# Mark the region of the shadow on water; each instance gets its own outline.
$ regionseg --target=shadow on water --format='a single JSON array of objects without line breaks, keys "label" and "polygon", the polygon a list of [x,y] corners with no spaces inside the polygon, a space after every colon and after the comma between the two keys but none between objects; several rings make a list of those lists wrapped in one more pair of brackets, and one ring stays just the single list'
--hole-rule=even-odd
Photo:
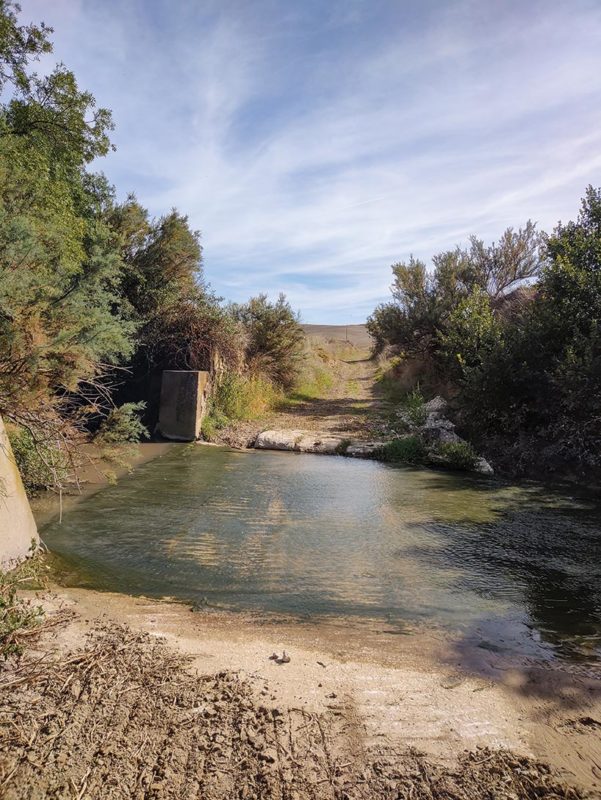
[{"label": "shadow on water", "polygon": [[[502,596],[507,587],[519,587],[530,619],[528,623],[542,643],[549,645],[562,656],[579,660],[593,658],[601,646],[601,555],[600,508],[597,500],[583,494],[570,497],[550,493],[544,486],[532,484],[512,493],[510,484],[504,484],[511,491],[489,505],[496,519],[480,524],[469,518],[454,518],[452,524],[435,521],[426,524],[426,528],[448,543],[443,552],[435,547],[418,545],[410,550],[410,555],[429,567],[435,562],[438,569],[452,571],[462,567],[461,588],[471,590],[484,597],[492,595]],[[490,482],[482,481],[469,483],[469,491],[491,492]],[[448,491],[448,477],[443,475],[429,487],[437,491]]]}]

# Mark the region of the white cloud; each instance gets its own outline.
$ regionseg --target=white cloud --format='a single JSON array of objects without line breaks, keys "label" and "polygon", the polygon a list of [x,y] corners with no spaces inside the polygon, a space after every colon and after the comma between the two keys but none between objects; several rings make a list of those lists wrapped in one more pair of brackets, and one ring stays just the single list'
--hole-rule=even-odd
[{"label": "white cloud", "polygon": [[207,276],[220,292],[237,300],[259,291],[285,291],[309,321],[360,321],[387,292],[390,264],[413,253],[424,258],[473,234],[496,238],[507,225],[519,225],[531,217],[548,229],[560,218],[574,217],[586,183],[601,184],[601,8],[595,3],[430,3],[413,19],[394,2],[335,4],[326,15],[282,2],[202,4],[190,2],[111,2],[30,0],[22,3],[26,17],[45,18],[56,27],[56,52],[116,115],[118,153],[102,166],[123,193],[133,188],[155,214],[177,205],[203,233]]}]

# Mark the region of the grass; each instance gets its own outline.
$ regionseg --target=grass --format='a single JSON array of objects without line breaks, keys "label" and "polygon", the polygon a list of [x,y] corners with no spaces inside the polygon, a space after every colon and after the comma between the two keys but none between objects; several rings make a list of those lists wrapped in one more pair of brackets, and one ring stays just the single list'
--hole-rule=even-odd
[{"label": "grass", "polygon": [[375,374],[376,384],[383,399],[388,402],[395,405],[401,403],[406,396],[406,392],[399,383],[395,375],[395,370],[402,360],[401,356],[396,356],[381,364],[377,369]]},{"label": "grass", "polygon": [[217,431],[236,421],[247,421],[260,418],[277,406],[281,402],[282,392],[270,381],[259,375],[239,375],[235,373],[227,373],[211,398],[209,409],[202,422],[202,435],[209,441],[215,437]]},{"label": "grass", "polygon": [[308,357],[298,382],[294,388],[280,403],[280,407],[290,407],[321,398],[327,395],[334,385],[334,377],[330,369],[324,366],[324,361],[314,354]]},{"label": "grass", "polygon": [[427,449],[421,440],[416,436],[405,437],[394,439],[383,446],[379,453],[380,459],[387,462],[396,463],[402,463],[416,465],[425,463],[427,459]]},{"label": "grass", "polygon": [[455,443],[443,443],[438,448],[438,454],[444,458],[446,466],[451,469],[468,471],[474,469],[478,460],[478,456],[471,444],[467,442],[457,442]]}]

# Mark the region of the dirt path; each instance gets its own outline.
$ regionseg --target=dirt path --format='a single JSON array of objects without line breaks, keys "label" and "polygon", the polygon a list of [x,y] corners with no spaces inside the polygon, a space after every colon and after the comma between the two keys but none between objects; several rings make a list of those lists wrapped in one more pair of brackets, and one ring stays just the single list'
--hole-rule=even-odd
[{"label": "dirt path", "polygon": [[272,428],[292,428],[315,430],[334,435],[356,439],[369,438],[370,423],[379,404],[374,388],[375,382],[376,362],[370,358],[369,350],[347,347],[341,352],[334,350],[327,365],[333,380],[332,386],[317,397],[301,397],[278,413],[269,417],[264,424]]},{"label": "dirt path", "polygon": [[377,437],[378,415],[381,403],[375,388],[377,363],[371,356],[369,348],[341,342],[323,342],[320,349],[325,355],[324,366],[331,378],[331,385],[309,395],[297,392],[285,406],[257,421],[241,423],[220,432],[220,443],[236,446],[251,446],[259,432],[266,430],[311,430],[334,436],[356,440],[369,440]]},{"label": "dirt path", "polygon": [[[376,662],[354,663],[352,642],[344,632],[323,632],[331,647],[350,646],[341,659],[309,642],[316,631],[307,631],[304,643],[292,639],[285,625],[268,626],[262,631],[232,625],[232,618],[223,617],[217,626],[179,606],[73,590],[63,595],[64,602],[77,604],[78,615],[58,626],[20,661],[11,661],[0,668],[0,795],[8,800],[43,798],[163,800],[169,798],[296,800],[367,800],[371,798],[447,800],[596,797],[562,783],[562,779],[524,754],[526,746],[516,737],[518,713],[488,681],[458,680],[434,670],[384,667]],[[279,665],[268,657],[268,648],[289,640],[291,662]],[[520,755],[504,750],[476,749],[479,740],[496,747],[516,744]],[[423,731],[419,745],[429,756],[409,748],[419,742],[407,733]],[[108,615],[97,621],[99,605]],[[567,726],[566,736],[580,736]]]}]

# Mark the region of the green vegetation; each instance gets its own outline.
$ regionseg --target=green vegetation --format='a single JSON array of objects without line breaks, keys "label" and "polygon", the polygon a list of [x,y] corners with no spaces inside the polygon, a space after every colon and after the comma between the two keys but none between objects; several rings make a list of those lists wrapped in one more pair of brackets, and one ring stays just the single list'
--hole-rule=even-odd
[{"label": "green vegetation", "polygon": [[[387,358],[380,356],[379,363],[375,373],[376,384],[380,394],[387,403],[396,404],[401,403],[407,393],[396,377],[396,372],[403,361],[403,357],[399,355],[394,355]],[[377,344],[377,349],[381,346]]]},{"label": "green vegetation", "polygon": [[427,450],[421,439],[417,436],[407,436],[394,439],[383,446],[378,454],[380,459],[387,462],[417,465],[425,463],[427,459]]},{"label": "green vegetation", "polygon": [[460,421],[469,438],[494,456],[494,461],[509,470],[530,470],[598,474],[601,469],[601,419],[597,411],[601,386],[601,189],[588,188],[577,221],[558,225],[551,235],[538,233],[531,222],[517,232],[509,228],[498,243],[488,247],[474,237],[468,246],[434,256],[432,273],[418,260],[394,265],[393,301],[377,308],[367,324],[379,350],[390,348],[402,358],[400,369],[412,369],[432,383],[451,391],[462,412]]},{"label": "green vegetation", "polygon": [[280,403],[280,407],[293,407],[327,395],[334,385],[333,365],[335,361],[321,344],[305,343],[305,348],[302,356],[294,385],[287,391],[285,396]]},{"label": "green vegetation", "polygon": [[51,440],[36,442],[31,432],[27,428],[8,425],[7,431],[17,466],[20,472],[25,488],[29,494],[33,494],[49,486],[62,487],[69,476],[70,466],[67,453]]},{"label": "green vegetation", "polygon": [[147,405],[142,401],[137,403],[126,403],[117,408],[111,410],[101,424],[96,440],[102,443],[113,444],[135,443],[149,436],[147,428],[142,424],[140,416]]},{"label": "green vegetation", "polygon": [[5,658],[11,655],[18,655],[22,652],[24,639],[33,633],[42,623],[44,614],[41,607],[19,596],[18,592],[19,588],[39,588],[42,580],[41,572],[42,567],[38,559],[32,558],[14,570],[7,572],[0,571],[0,657]]},{"label": "green vegetation", "polygon": [[232,305],[231,309],[234,316],[243,326],[246,336],[245,359],[251,373],[268,375],[275,384],[285,389],[291,389],[296,382],[303,358],[305,339],[298,316],[294,312],[282,293],[274,304],[269,302],[266,295],[260,295],[250,300],[245,305]]},{"label": "green vegetation", "polygon": [[404,396],[401,404],[405,411],[410,425],[414,427],[420,427],[426,422],[427,412],[425,405],[425,400],[418,384],[415,388]]},{"label": "green vegetation", "polygon": [[113,149],[110,138],[113,127],[110,110],[97,107],[93,95],[79,87],[75,75],[61,64],[45,77],[34,72],[35,59],[51,52],[50,29],[42,25],[20,25],[18,5],[10,0],[0,0],[0,365],[0,413],[13,427],[12,439],[29,487],[63,485],[64,469],[73,467],[81,443],[97,432],[102,442],[134,441],[153,429],[157,418],[161,375],[163,369],[212,369],[218,362],[239,378],[234,402],[227,381],[215,404],[224,401],[229,408],[220,412],[234,418],[257,415],[257,408],[294,384],[302,361],[303,336],[298,319],[282,295],[274,304],[262,295],[241,306],[224,306],[203,280],[201,237],[177,209],[154,219],[133,194],[119,203],[115,189],[93,167]]},{"label": "green vegetation", "polygon": [[478,456],[471,444],[467,442],[455,442],[451,443],[443,443],[438,446],[438,453],[444,460],[444,465],[451,469],[470,471],[474,469],[478,461]]},{"label": "green vegetation", "polygon": [[210,441],[215,439],[218,431],[233,422],[253,420],[261,417],[280,403],[283,396],[282,391],[271,381],[260,375],[245,375],[229,372],[222,379],[210,400],[209,410],[203,419],[202,426],[202,431],[204,438]]}]

